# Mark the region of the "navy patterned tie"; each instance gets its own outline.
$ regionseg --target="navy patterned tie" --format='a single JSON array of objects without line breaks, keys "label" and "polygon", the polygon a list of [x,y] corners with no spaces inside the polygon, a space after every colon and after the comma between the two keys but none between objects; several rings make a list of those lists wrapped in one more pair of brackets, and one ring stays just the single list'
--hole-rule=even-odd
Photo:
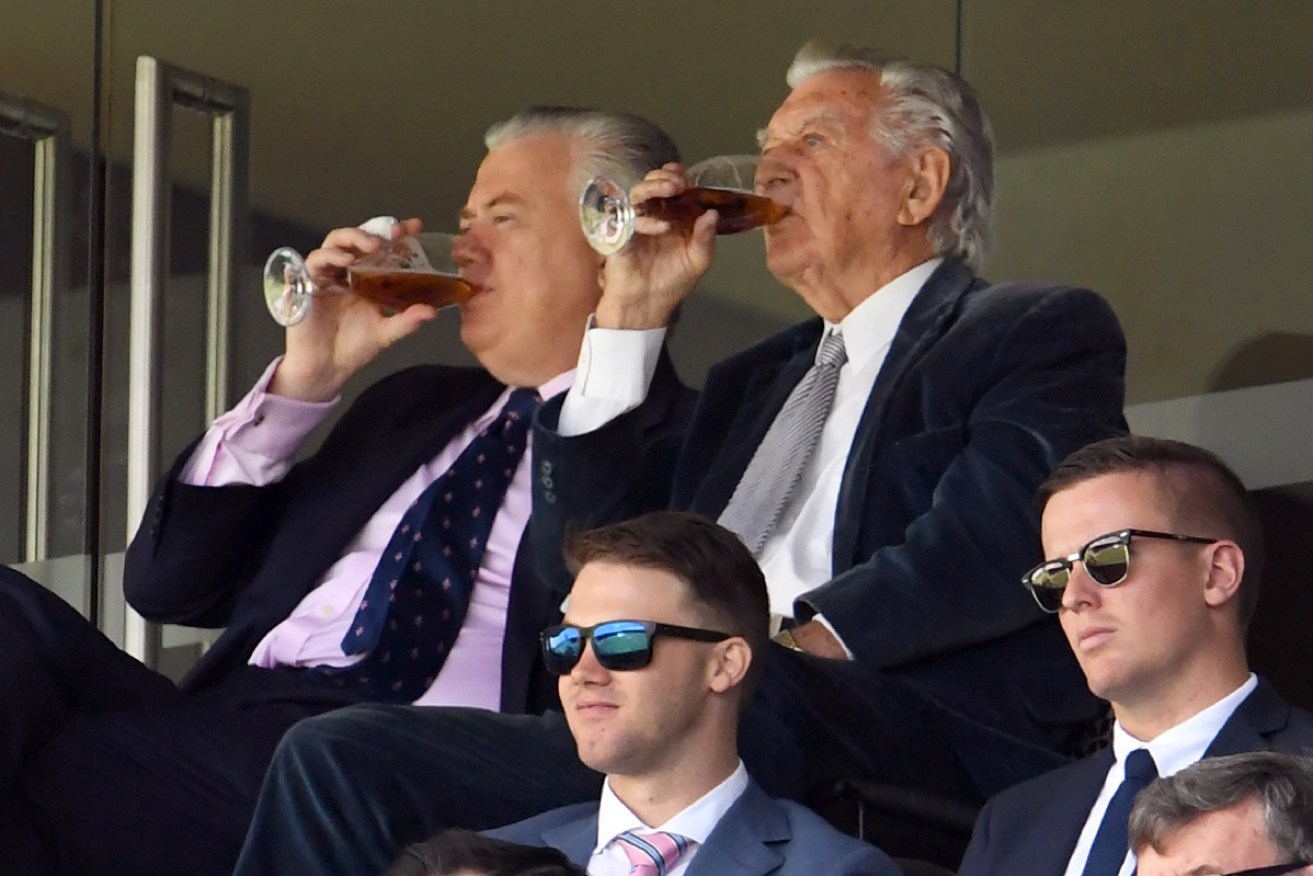
[{"label": "navy patterned tie", "polygon": [[539,402],[535,390],[515,389],[498,417],[472,441],[443,476],[430,485],[406,512],[383,553],[342,646],[344,654],[367,654],[361,661],[349,667],[320,669],[340,686],[355,685],[371,700],[411,703],[431,686],[460,630],[494,518],[501,505],[514,472],[524,454],[533,411]]},{"label": "navy patterned tie", "polygon": [[1095,837],[1082,876],[1117,876],[1125,860],[1128,850],[1128,820],[1135,796],[1157,777],[1157,767],[1148,749],[1136,749],[1128,754],[1124,767],[1124,779],[1111,799]]}]

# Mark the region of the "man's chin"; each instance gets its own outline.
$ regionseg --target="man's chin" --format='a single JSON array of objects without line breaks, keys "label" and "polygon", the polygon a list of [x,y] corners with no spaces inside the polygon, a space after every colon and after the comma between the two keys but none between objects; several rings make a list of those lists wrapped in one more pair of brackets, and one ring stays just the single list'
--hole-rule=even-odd
[{"label": "man's chin", "polygon": [[791,288],[795,285],[794,281],[802,275],[809,263],[808,259],[801,246],[793,242],[781,242],[773,245],[768,241],[766,249],[766,267],[779,282]]}]

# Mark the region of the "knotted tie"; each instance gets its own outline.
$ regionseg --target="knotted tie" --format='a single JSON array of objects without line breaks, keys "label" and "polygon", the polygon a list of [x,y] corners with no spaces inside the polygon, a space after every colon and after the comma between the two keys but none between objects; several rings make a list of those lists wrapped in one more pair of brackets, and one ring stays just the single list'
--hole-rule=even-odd
[{"label": "knotted tie", "polygon": [[1128,852],[1128,820],[1135,796],[1158,776],[1155,762],[1147,749],[1137,749],[1127,756],[1124,769],[1125,777],[1110,801],[1097,832],[1083,871],[1083,876],[1115,876],[1120,870]]},{"label": "knotted tie", "polygon": [[687,851],[690,844],[688,839],[678,834],[660,831],[638,833],[634,831],[627,831],[615,837],[631,863],[629,873],[633,876],[664,876],[675,864],[679,857]]},{"label": "knotted tie", "polygon": [[759,557],[767,540],[774,532],[797,491],[803,471],[815,450],[832,406],[841,368],[847,358],[841,333],[831,332],[821,342],[813,365],[794,388],[763,438],[719,520],[722,525],[738,534],[754,555]]},{"label": "knotted tie", "polygon": [[374,700],[409,703],[421,696],[432,684],[460,630],[491,527],[526,446],[537,395],[532,389],[515,389],[498,417],[475,437],[444,475],[431,484],[405,513],[383,553],[342,646],[345,654],[368,654],[349,668],[320,670],[342,685],[356,684]]}]

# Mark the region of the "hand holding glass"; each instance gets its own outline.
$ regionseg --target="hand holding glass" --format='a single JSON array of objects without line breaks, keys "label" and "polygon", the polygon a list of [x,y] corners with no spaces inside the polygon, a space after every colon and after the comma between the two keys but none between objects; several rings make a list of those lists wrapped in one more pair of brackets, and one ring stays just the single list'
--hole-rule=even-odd
[{"label": "hand holding glass", "polygon": [[266,263],[264,274],[264,296],[271,315],[280,325],[291,326],[301,322],[309,312],[314,296],[351,292],[377,304],[385,315],[402,311],[413,304],[422,303],[438,308],[465,302],[474,294],[471,286],[459,277],[452,249],[456,236],[444,233],[422,233],[384,241],[381,249],[363,257],[348,268],[346,286],[317,287],[310,277],[301,254],[285,246],[272,253]]},{"label": "hand holding glass", "polygon": [[581,193],[579,206],[581,225],[591,246],[602,255],[611,255],[621,250],[633,236],[635,216],[648,216],[680,225],[690,225],[707,210],[714,209],[718,212],[717,234],[736,233],[776,222],[787,213],[787,208],[755,192],[755,176],[759,155],[729,155],[710,158],[687,169],[686,176],[689,186],[683,193],[675,197],[650,199],[637,205],[632,204],[626,191],[617,183],[605,177],[594,177]]}]

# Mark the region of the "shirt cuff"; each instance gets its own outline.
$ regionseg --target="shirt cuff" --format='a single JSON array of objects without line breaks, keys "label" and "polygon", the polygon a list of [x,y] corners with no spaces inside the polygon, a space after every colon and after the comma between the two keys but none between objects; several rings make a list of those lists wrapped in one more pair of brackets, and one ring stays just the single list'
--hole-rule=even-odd
[{"label": "shirt cuff", "polygon": [[843,640],[835,628],[823,614],[815,614],[810,620],[819,622],[828,630],[843,649],[848,659],[852,661],[856,657]]},{"label": "shirt cuff", "polygon": [[575,381],[563,402],[557,430],[565,438],[594,431],[641,404],[645,399],[658,362],[667,329],[630,330],[596,328],[591,315],[579,357]]},{"label": "shirt cuff", "polygon": [[197,486],[221,486],[231,484],[265,485],[281,479],[290,467],[293,457],[308,436],[327,416],[338,402],[338,398],[325,402],[307,402],[269,394],[267,388],[283,357],[278,357],[270,365],[247,395],[232,409],[215,420],[180,473],[178,478],[184,483]]}]

